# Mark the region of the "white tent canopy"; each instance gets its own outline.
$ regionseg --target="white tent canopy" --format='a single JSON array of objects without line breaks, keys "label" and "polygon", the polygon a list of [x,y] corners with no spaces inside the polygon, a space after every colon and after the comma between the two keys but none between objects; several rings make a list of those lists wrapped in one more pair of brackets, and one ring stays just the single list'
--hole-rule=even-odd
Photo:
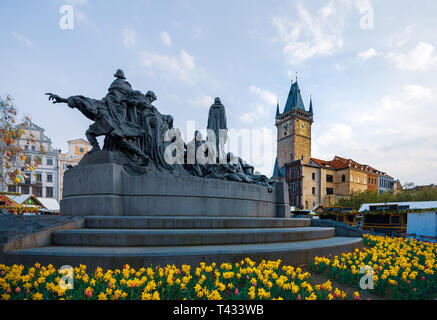
[{"label": "white tent canopy", "polygon": [[370,206],[375,206],[394,205],[398,204],[400,208],[411,209],[426,209],[437,208],[437,201],[425,201],[423,202],[397,202],[383,203],[379,203],[363,204],[359,210],[361,212],[370,210]]},{"label": "white tent canopy", "polygon": [[[60,210],[60,206],[57,200],[52,198],[43,198],[32,196],[37,199],[40,204],[44,207],[39,211],[46,212],[59,212]],[[21,205],[25,204],[26,202],[32,195],[27,194],[27,195],[14,196],[10,196],[10,200],[11,199],[15,202]]]},{"label": "white tent canopy", "polygon": [[48,198],[37,198],[46,209],[50,212],[59,212],[60,210],[60,206],[57,200],[56,199]]}]

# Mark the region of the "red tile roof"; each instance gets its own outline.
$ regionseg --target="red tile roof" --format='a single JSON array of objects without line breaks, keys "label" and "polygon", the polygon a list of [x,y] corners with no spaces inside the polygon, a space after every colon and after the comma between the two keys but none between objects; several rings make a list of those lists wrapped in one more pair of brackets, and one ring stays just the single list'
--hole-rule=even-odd
[{"label": "red tile roof", "polygon": [[311,160],[321,167],[326,169],[327,168],[332,168],[336,170],[344,169],[348,168],[352,168],[367,172],[384,176],[389,177],[387,174],[370,166],[361,164],[351,159],[347,159],[342,157],[336,156],[335,156],[333,160],[329,161],[319,159],[315,158],[311,158]]}]

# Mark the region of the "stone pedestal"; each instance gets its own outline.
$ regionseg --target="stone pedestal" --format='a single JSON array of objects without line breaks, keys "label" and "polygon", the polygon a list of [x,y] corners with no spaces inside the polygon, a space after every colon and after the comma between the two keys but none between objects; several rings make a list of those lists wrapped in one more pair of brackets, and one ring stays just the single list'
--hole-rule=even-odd
[{"label": "stone pedestal", "polygon": [[275,183],[273,192],[269,193],[267,187],[252,184],[187,176],[180,177],[161,174],[155,170],[141,175],[132,174],[132,170],[127,168],[121,163],[114,163],[110,152],[96,153],[96,161],[91,161],[90,156],[78,166],[67,171],[64,176],[63,198],[61,202],[61,215],[72,216],[212,216],[235,217],[276,217],[287,218],[291,216],[288,201],[288,190],[282,182]]}]

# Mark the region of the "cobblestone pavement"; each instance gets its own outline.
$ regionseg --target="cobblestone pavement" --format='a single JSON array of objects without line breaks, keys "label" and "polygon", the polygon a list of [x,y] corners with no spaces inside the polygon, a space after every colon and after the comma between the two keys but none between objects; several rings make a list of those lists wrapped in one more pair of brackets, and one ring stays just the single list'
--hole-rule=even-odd
[{"label": "cobblestone pavement", "polygon": [[41,231],[50,228],[62,225],[66,223],[72,222],[76,220],[82,218],[76,217],[46,216],[19,216],[9,215],[7,216],[0,216],[0,245],[3,245],[13,240],[27,235],[33,233]]}]

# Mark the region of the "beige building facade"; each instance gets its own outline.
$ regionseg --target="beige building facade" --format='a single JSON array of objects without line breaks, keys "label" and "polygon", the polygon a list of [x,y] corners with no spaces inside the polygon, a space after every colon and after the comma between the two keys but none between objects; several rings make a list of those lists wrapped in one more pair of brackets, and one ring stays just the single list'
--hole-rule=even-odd
[{"label": "beige building facade", "polygon": [[91,145],[87,141],[83,139],[77,139],[68,141],[68,153],[61,153],[58,158],[59,163],[58,168],[59,166],[59,178],[58,176],[59,184],[59,199],[62,199],[63,183],[63,178],[65,171],[67,171],[69,166],[76,166],[87,152],[92,149]]}]

